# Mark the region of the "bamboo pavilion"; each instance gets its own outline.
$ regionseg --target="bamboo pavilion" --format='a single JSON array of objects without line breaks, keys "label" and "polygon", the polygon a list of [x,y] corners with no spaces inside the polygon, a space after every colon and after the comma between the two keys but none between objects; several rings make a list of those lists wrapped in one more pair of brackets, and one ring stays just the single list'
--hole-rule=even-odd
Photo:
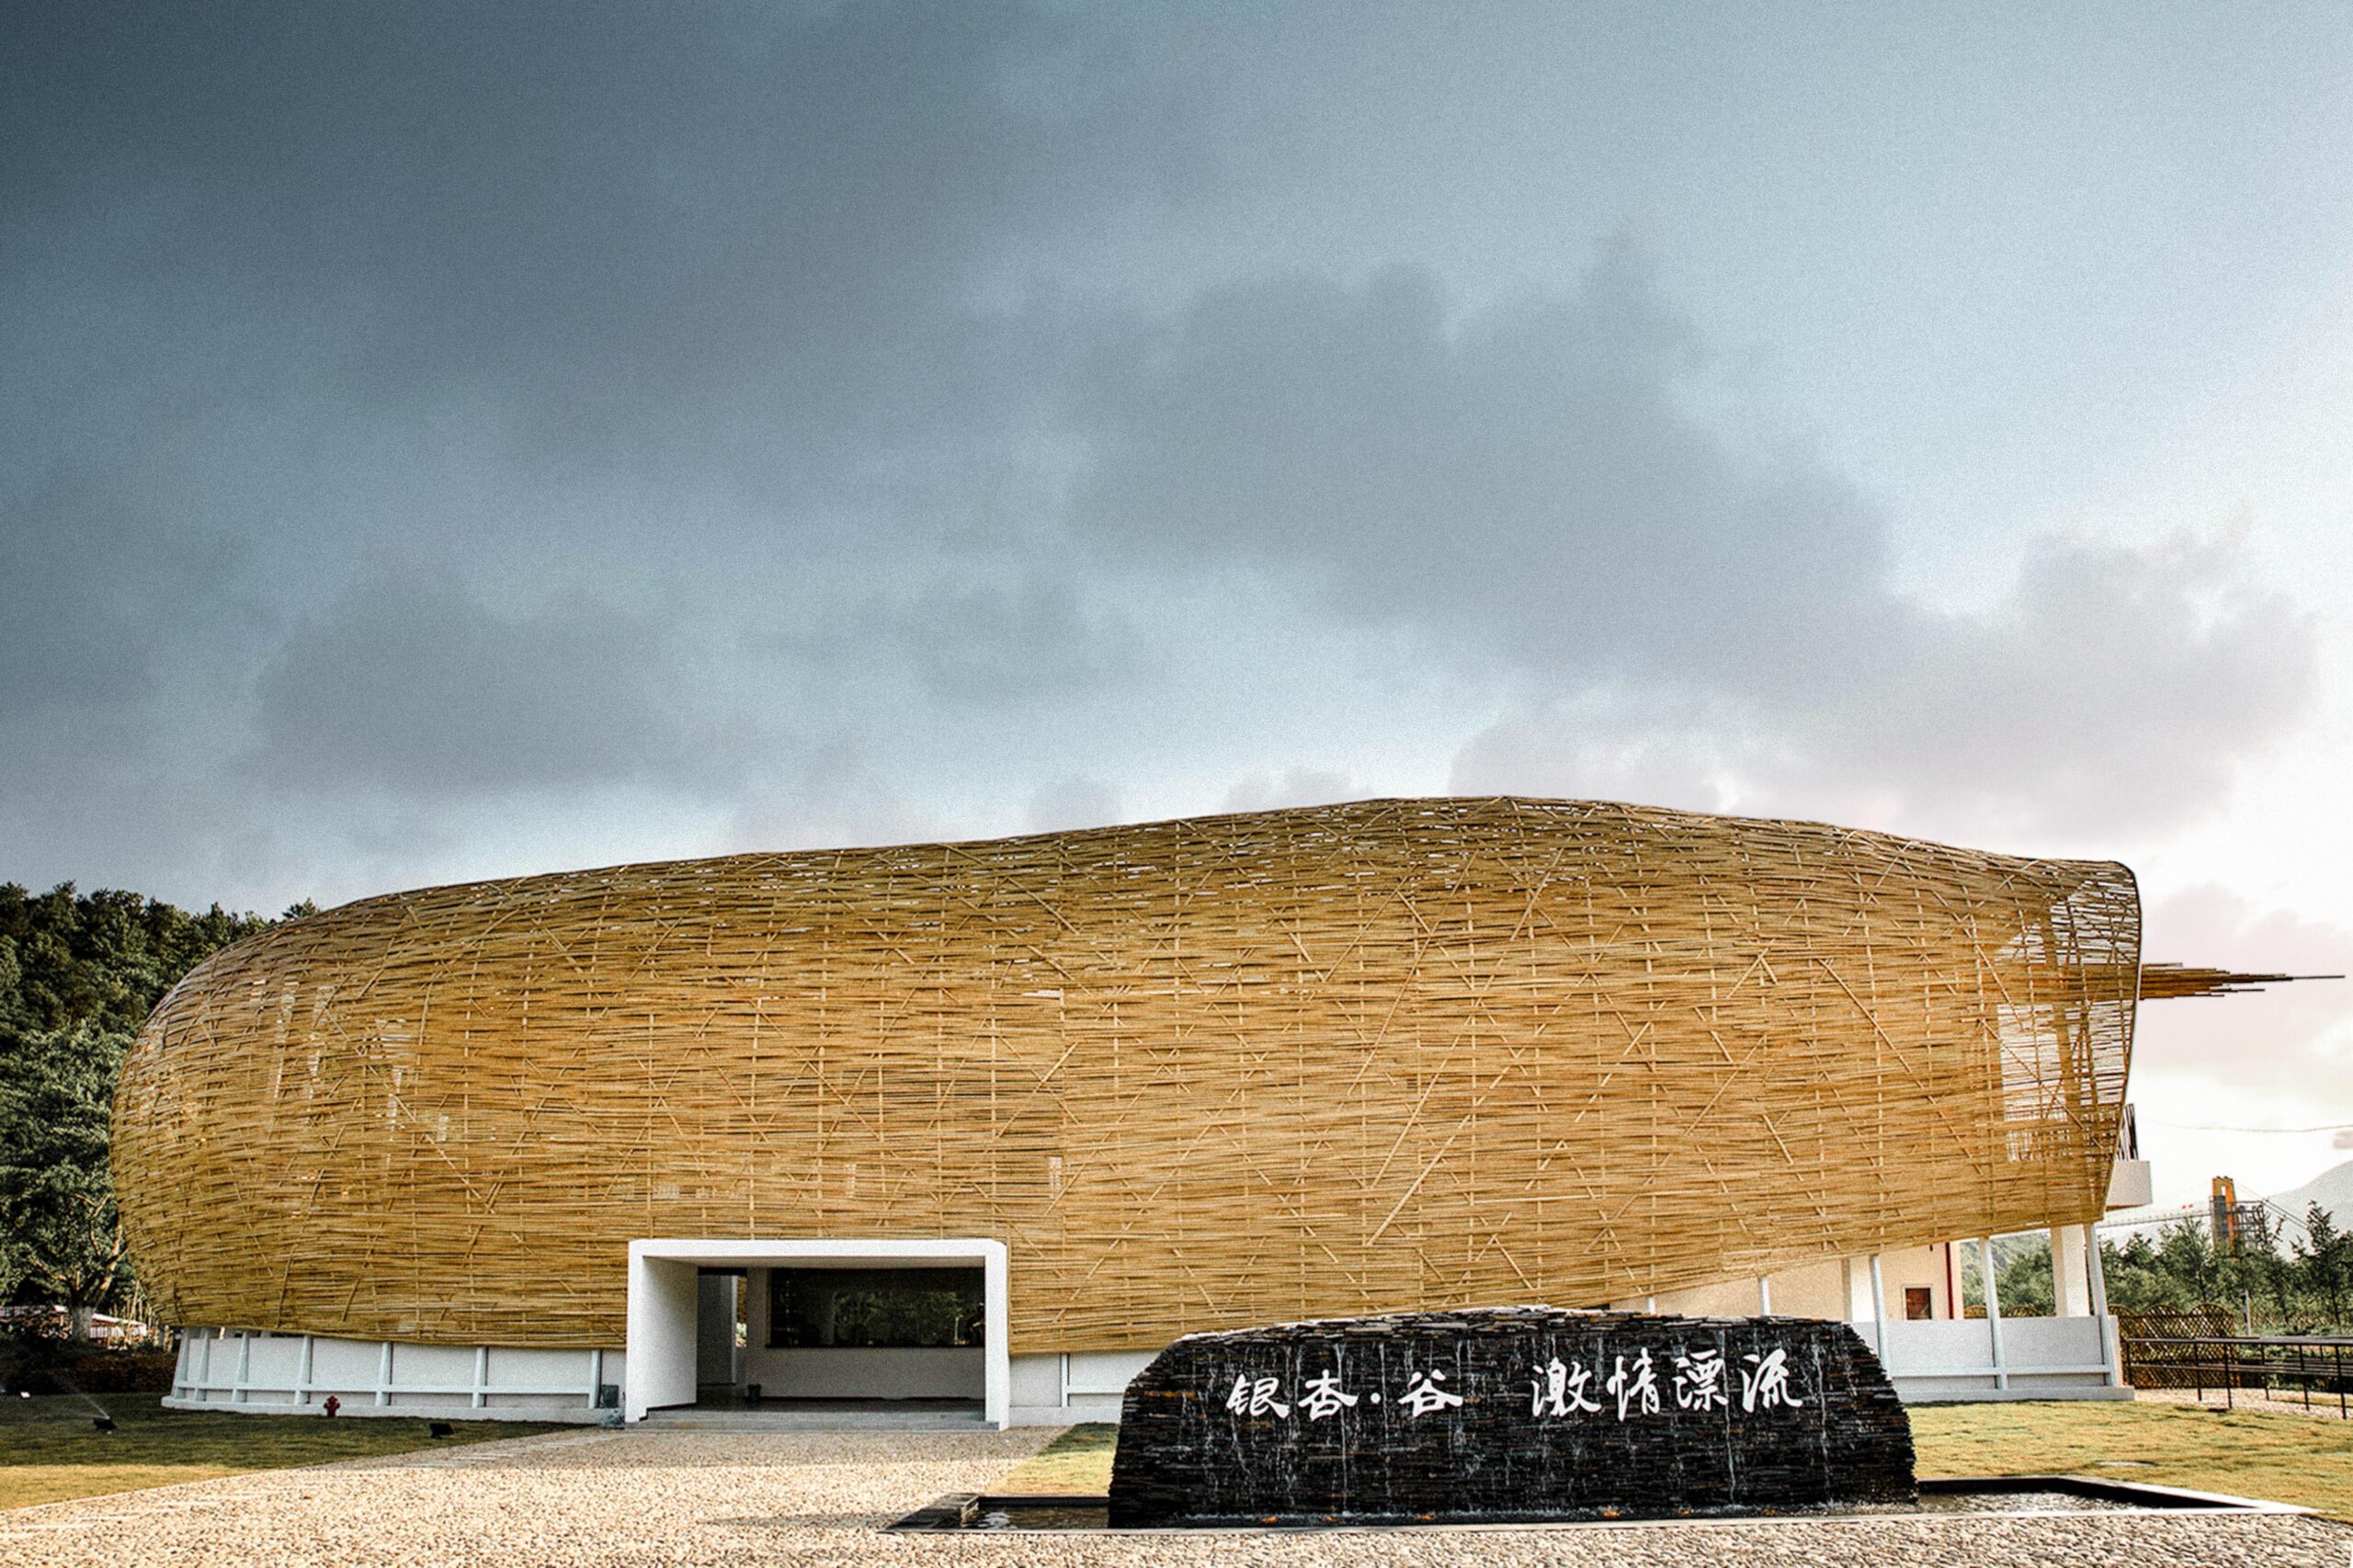
[{"label": "bamboo pavilion", "polygon": [[[2201,994],[2249,977],[2142,966],[2138,890],[2122,864],[2004,856],[1809,823],[1734,819],[1617,804],[1507,798],[1374,801],[991,840],[633,865],[391,893],[285,924],[215,955],[168,995],[138,1039],[117,1091],[114,1158],[125,1230],[149,1296],[187,1335],[174,1403],[513,1416],[815,1399],[900,1399],[996,1423],[1098,1415],[1149,1356],[1185,1333],[1381,1311],[1523,1303],[1780,1312],[1855,1321],[1910,1397],[2121,1392],[2088,1228],[2115,1199],[2146,1200],[2124,1099],[2136,1006],[2148,994]],[[2052,1233],[2058,1317],[1967,1319],[1956,1248],[2030,1229]]]}]

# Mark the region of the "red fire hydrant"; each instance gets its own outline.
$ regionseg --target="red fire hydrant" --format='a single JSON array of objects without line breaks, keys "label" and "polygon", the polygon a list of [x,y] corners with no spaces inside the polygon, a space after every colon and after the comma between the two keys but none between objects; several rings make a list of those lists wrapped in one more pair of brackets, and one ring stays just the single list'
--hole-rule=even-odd
[{"label": "red fire hydrant", "polygon": [[324,1415],[331,1418],[336,1415],[340,1407],[340,1400],[335,1396],[330,1393],[324,1404]]}]

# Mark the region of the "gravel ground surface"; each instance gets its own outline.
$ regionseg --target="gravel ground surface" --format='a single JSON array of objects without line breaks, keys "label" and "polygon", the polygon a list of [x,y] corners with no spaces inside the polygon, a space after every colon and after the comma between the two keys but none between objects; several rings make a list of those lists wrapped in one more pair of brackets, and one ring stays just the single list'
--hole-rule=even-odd
[{"label": "gravel ground surface", "polygon": [[1308,1564],[1312,1563],[1654,1565],[1887,1563],[2000,1568],[2004,1565],[2162,1562],[2168,1568],[2343,1568],[2353,1556],[2353,1528],[2302,1517],[2181,1517],[2127,1516],[1644,1526],[1601,1528],[1111,1536],[881,1535],[877,1527],[944,1493],[979,1491],[1052,1434],[1028,1430],[1005,1434],[750,1435],[718,1433],[585,1433],[239,1477],[20,1509],[0,1517],[0,1562],[10,1564],[222,1564],[549,1565],[824,1563],[960,1564]]}]

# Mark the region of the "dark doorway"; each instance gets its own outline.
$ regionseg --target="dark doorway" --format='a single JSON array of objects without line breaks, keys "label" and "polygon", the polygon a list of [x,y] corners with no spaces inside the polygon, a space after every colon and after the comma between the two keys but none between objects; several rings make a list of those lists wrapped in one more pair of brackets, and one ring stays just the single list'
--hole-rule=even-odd
[{"label": "dark doorway", "polygon": [[958,1407],[983,1398],[987,1373],[985,1272],[978,1267],[780,1267],[754,1272],[752,1283],[759,1297],[747,1381],[761,1385],[763,1400],[828,1401],[953,1402]]}]

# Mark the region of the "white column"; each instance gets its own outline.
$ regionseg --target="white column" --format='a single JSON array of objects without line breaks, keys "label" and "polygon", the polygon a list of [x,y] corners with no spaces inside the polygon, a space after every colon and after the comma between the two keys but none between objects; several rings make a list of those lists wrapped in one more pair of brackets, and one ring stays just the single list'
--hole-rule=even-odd
[{"label": "white column", "polygon": [[2083,1317],[2091,1315],[2092,1310],[2084,1258],[2086,1226],[2063,1225],[2051,1228],[2049,1235],[2053,1283],[2055,1314],[2062,1317]]},{"label": "white column", "polygon": [[314,1335],[305,1335],[302,1340],[297,1379],[296,1402],[298,1405],[308,1406],[314,1365]]},{"label": "white column", "polygon": [[1977,1242],[1980,1257],[1984,1296],[1996,1390],[2006,1390],[2009,1385],[2004,1351],[1994,1252],[1990,1238],[1980,1237]]},{"label": "white column", "polygon": [[1010,1396],[1008,1254],[1003,1243],[991,1241],[983,1252],[984,1310],[984,1420],[1000,1430],[1009,1427]]},{"label": "white column", "polygon": [[2123,1386],[2120,1364],[2120,1349],[2116,1337],[2120,1331],[2109,1311],[2105,1290],[2104,1267],[2096,1227],[2085,1227],[2086,1269],[2091,1310],[2097,1329],[2107,1385],[2114,1388]]},{"label": "white column", "polygon": [[1869,1258],[1849,1257],[1842,1260],[1842,1278],[1845,1297],[1844,1316],[1851,1324],[1875,1321],[1877,1315],[1872,1307],[1868,1267]]},{"label": "white column", "polygon": [[1759,1315],[1770,1316],[1773,1311],[1769,1278],[1760,1275],[1757,1281],[1758,1310]]},{"label": "white column", "polygon": [[1874,1254],[1870,1260],[1870,1277],[1877,1353],[1885,1370],[1887,1356],[1887,1314],[1881,1255]]}]

